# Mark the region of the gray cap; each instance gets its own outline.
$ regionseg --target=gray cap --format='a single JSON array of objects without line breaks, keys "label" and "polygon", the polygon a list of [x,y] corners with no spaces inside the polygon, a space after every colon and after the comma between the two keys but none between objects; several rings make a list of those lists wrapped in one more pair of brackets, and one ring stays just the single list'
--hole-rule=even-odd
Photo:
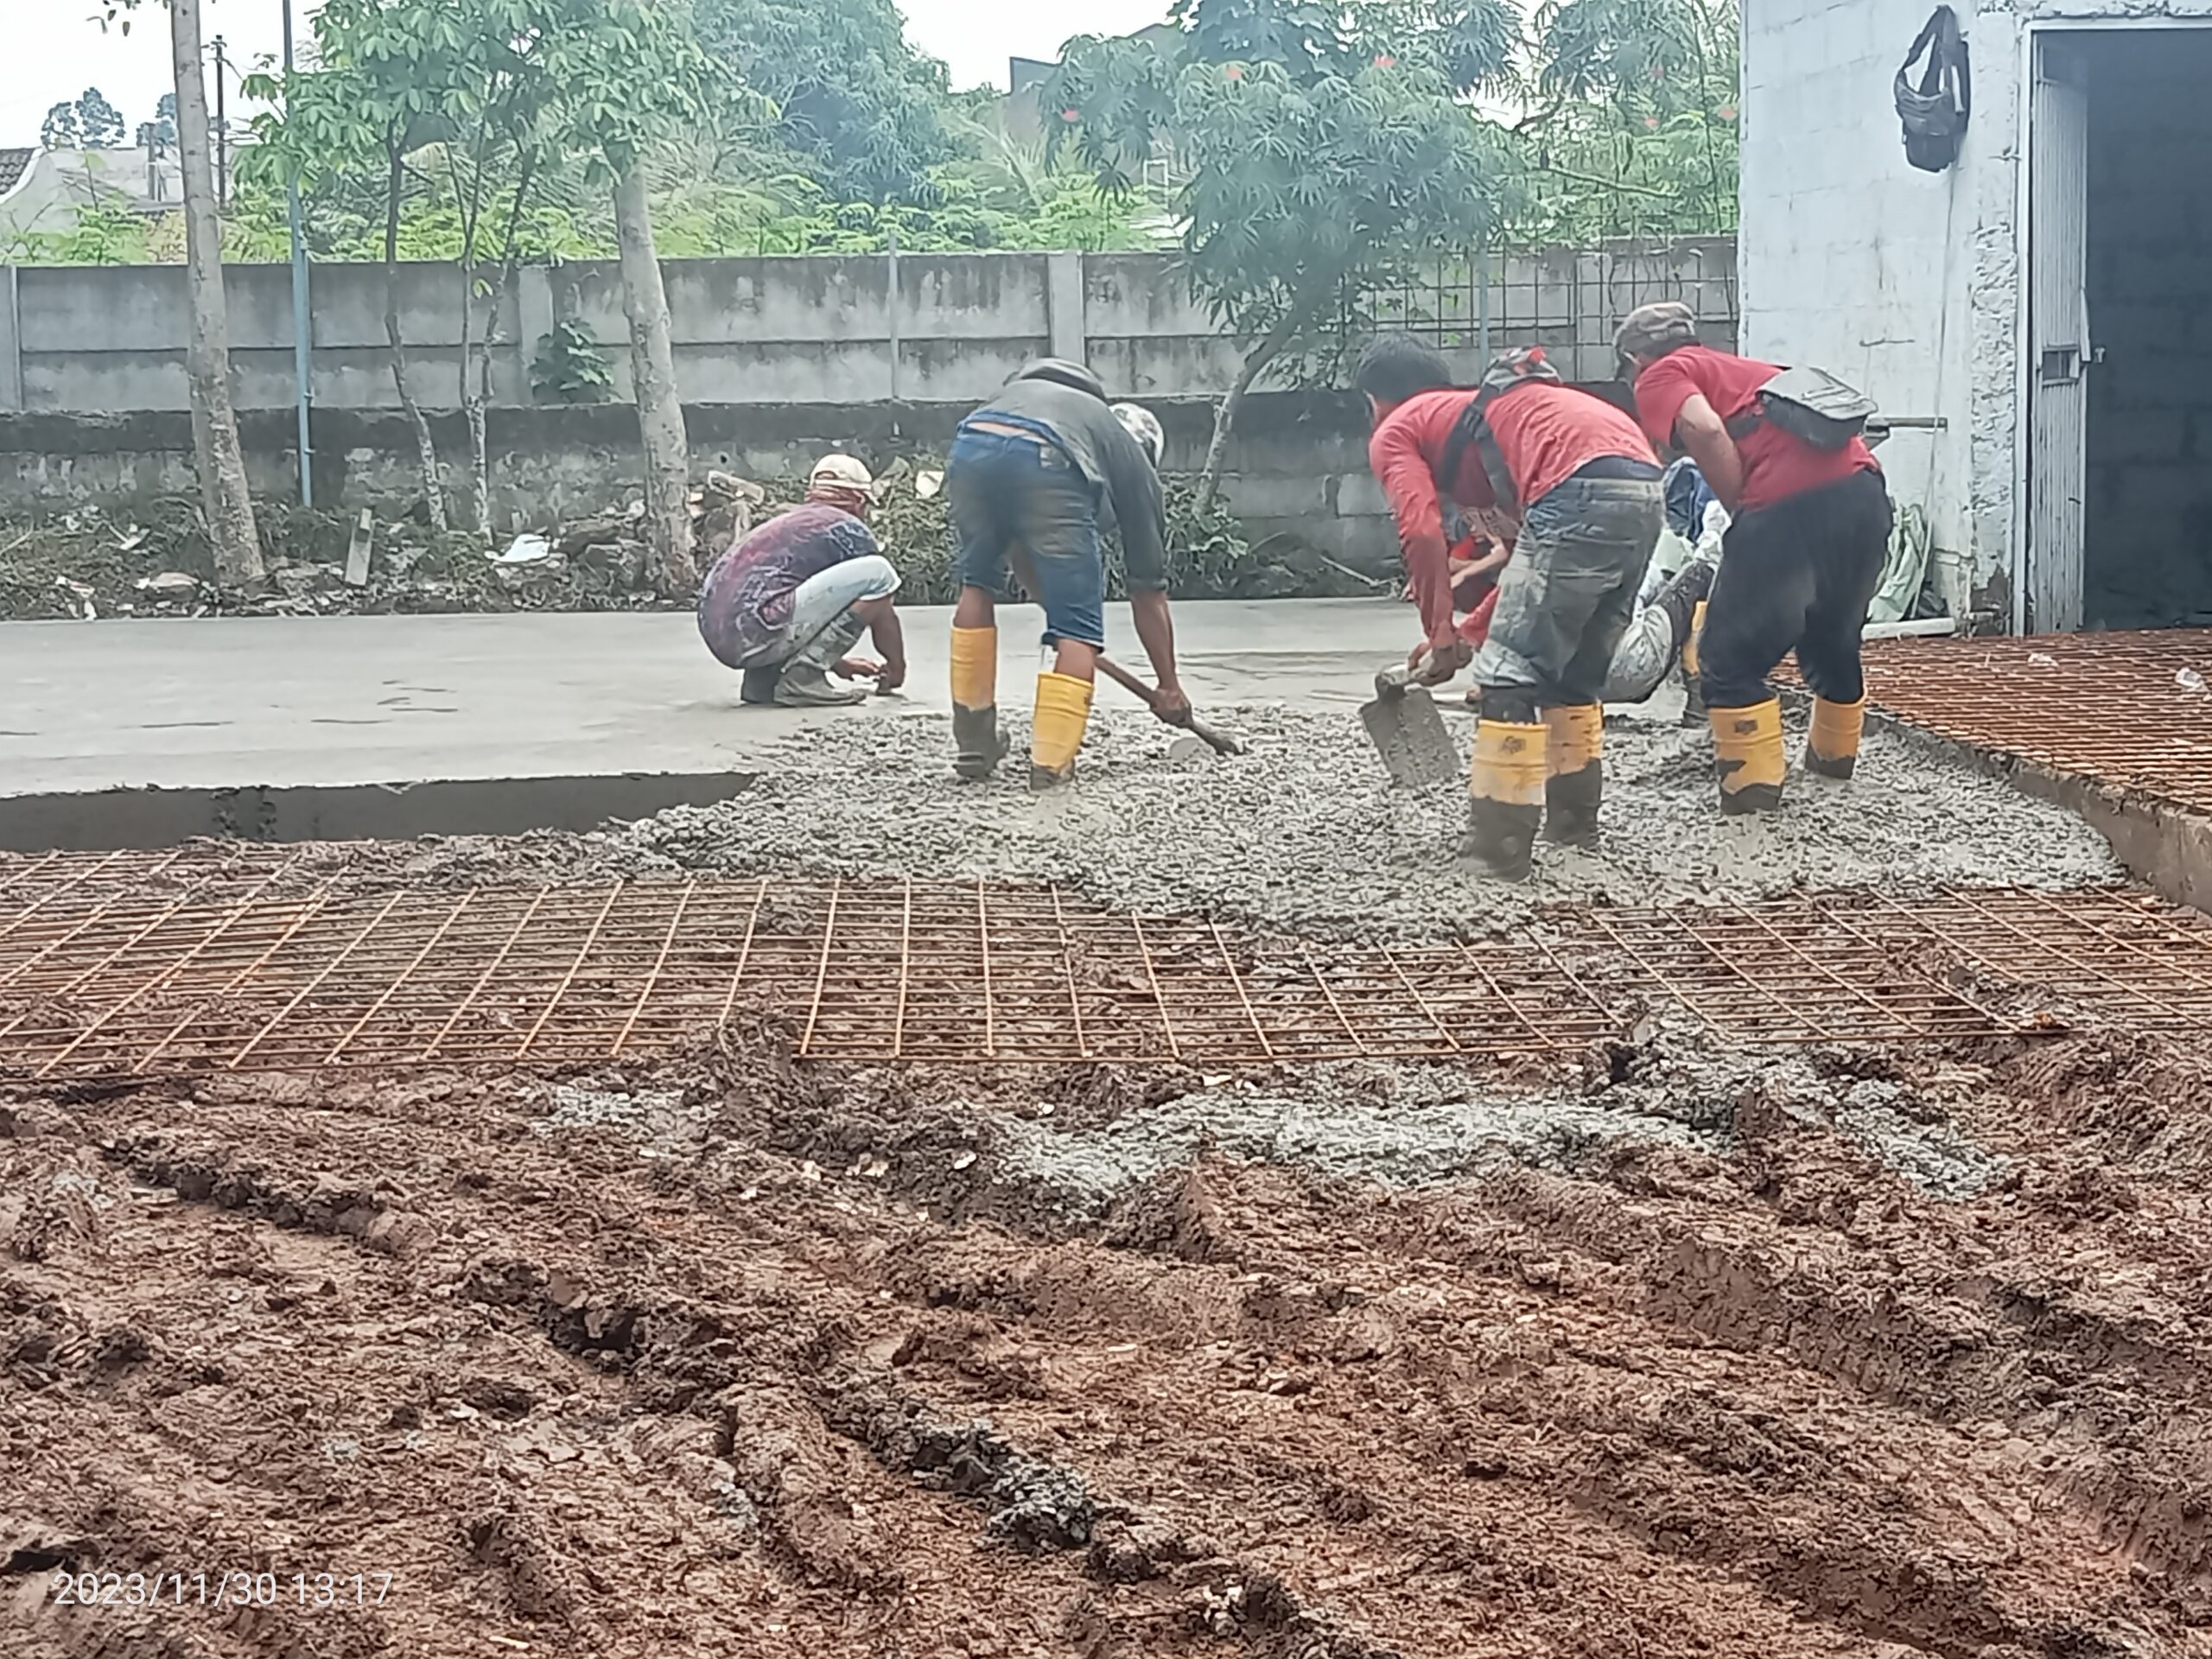
[{"label": "gray cap", "polygon": [[1106,401],[1107,394],[1098,377],[1084,365],[1062,359],[1045,358],[1031,361],[1011,377],[1009,381],[1039,380],[1056,383],[1088,394],[1103,402]]},{"label": "gray cap", "polygon": [[1615,350],[1623,356],[1646,356],[1697,341],[1695,316],[1689,306],[1680,301],[1663,301],[1643,305],[1632,311],[1619,327],[1614,339]]}]

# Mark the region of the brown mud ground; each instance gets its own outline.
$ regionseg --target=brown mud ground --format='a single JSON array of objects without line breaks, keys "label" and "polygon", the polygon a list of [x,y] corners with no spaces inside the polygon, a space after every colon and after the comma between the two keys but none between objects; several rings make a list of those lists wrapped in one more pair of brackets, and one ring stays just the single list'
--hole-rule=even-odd
[{"label": "brown mud ground", "polygon": [[[1839,1086],[1879,1079],[1907,1115],[1947,1122],[2003,1160],[2003,1175],[1967,1203],[1936,1199],[1749,1084],[1708,1146],[1598,1143],[1571,1171],[1503,1166],[1389,1189],[1209,1154],[1126,1193],[1105,1220],[1069,1221],[1000,1155],[998,1128],[1016,1115],[1101,1129],[1197,1080],[1096,1072],[906,1077],[793,1065],[784,1033],[766,1027],[735,1046],[618,1077],[251,1079],[0,1103],[0,1652],[84,1659],[365,1659],[379,1655],[1251,1656],[1283,1659],[1495,1656],[2146,1656],[2212,1654],[2212,1236],[2208,1070],[2150,1043],[2079,1039],[1947,1059],[1818,1057]],[[187,1574],[186,1605],[58,1607],[65,1575]],[[274,1605],[203,1608],[193,1574],[270,1573]],[[344,1575],[343,1606],[319,1606],[322,1573]]]}]

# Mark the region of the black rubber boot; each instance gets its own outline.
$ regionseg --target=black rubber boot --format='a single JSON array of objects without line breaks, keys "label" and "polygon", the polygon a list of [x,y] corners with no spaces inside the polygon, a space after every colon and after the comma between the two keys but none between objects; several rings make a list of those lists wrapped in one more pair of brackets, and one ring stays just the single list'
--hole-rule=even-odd
[{"label": "black rubber boot", "polygon": [[974,710],[954,705],[952,720],[956,747],[954,766],[957,775],[967,781],[982,781],[988,778],[1010,750],[1009,740],[997,730],[995,706]]},{"label": "black rubber boot", "polygon": [[1598,845],[1603,790],[1603,762],[1594,760],[1577,773],[1551,777],[1548,781],[1543,837],[1555,845],[1587,849]]},{"label": "black rubber boot", "polygon": [[1543,816],[1543,809],[1510,805],[1477,797],[1471,803],[1467,851],[1496,879],[1515,882],[1526,881],[1532,874],[1534,847]]}]

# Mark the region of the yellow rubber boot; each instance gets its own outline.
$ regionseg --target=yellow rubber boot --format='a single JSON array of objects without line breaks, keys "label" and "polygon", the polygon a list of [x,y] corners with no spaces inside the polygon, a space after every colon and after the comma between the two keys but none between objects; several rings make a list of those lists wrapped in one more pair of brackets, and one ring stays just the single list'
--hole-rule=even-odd
[{"label": "yellow rubber boot", "polygon": [[1835,779],[1849,779],[1853,775],[1861,742],[1865,713],[1865,700],[1847,704],[1815,698],[1805,761],[1807,770],[1817,775]]},{"label": "yellow rubber boot", "polygon": [[1548,735],[1545,839],[1556,844],[1581,848],[1593,847],[1598,840],[1602,789],[1603,706],[1593,703],[1547,709],[1543,716]]},{"label": "yellow rubber boot", "polygon": [[1681,659],[1687,692],[1683,725],[1693,726],[1707,723],[1707,713],[1701,692],[1700,642],[1710,601],[1700,601],[1694,608],[1688,635],[1683,645]]},{"label": "yellow rubber boot", "polygon": [[1031,786],[1049,787],[1070,782],[1075,774],[1077,755],[1084,738],[1094,692],[1093,683],[1047,671],[1038,676],[1031,758]]},{"label": "yellow rubber boot", "polygon": [[1510,722],[1484,718],[1478,726],[1471,773],[1469,850],[1493,875],[1506,880],[1526,880],[1532,871],[1534,843],[1544,814],[1548,773],[1548,734],[1545,724]]},{"label": "yellow rubber boot", "polygon": [[955,768],[959,776],[974,782],[987,778],[1007,753],[1007,744],[996,730],[995,679],[998,655],[996,627],[973,629],[955,627],[952,632],[951,689],[956,750]]},{"label": "yellow rubber boot", "polygon": [[1721,811],[1731,816],[1774,810],[1780,808],[1786,766],[1779,700],[1771,698],[1761,703],[1743,708],[1711,709],[1708,715],[1714,737]]}]

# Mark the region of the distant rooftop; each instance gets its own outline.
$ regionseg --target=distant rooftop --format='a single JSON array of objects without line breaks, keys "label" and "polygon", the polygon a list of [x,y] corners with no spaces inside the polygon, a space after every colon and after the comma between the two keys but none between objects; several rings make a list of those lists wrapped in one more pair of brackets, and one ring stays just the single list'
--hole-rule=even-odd
[{"label": "distant rooftop", "polygon": [[0,148],[0,197],[4,197],[19,185],[29,172],[37,152],[29,148]]}]

